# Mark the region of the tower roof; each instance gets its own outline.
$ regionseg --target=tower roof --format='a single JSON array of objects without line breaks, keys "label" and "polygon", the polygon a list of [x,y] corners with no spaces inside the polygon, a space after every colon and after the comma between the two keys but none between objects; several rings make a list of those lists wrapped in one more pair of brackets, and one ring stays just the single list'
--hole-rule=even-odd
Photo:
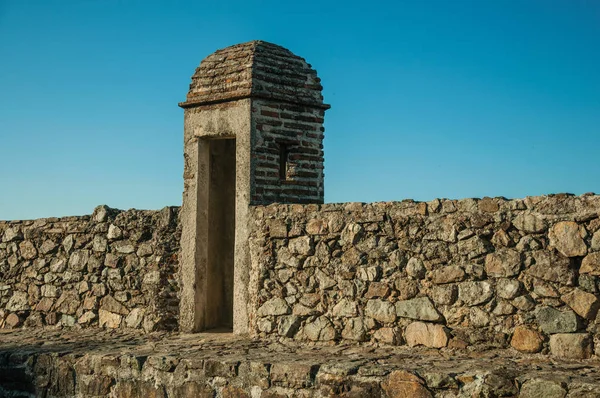
[{"label": "tower roof", "polygon": [[327,109],[329,105],[323,103],[323,98],[321,93],[322,87],[316,72],[303,58],[280,46],[263,41],[253,41],[231,46],[217,51],[204,59],[194,73],[187,96],[186,101],[178,104],[185,108],[205,104],[215,103],[252,97],[278,100],[296,104],[320,107]]}]

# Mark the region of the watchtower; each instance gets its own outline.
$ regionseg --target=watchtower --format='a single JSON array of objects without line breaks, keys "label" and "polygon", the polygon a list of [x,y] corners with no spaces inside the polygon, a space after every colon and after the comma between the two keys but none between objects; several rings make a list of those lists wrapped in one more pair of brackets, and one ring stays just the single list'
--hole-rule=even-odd
[{"label": "watchtower", "polygon": [[305,60],[282,47],[262,41],[253,41],[218,50],[203,60],[193,76],[185,102],[179,104],[184,110],[184,188],[182,209],[180,214],[182,226],[180,262],[182,288],[180,310],[180,326],[182,331],[188,332],[219,328],[231,329],[238,334],[248,331],[248,286],[250,263],[248,240],[249,206],[254,204],[285,203],[323,203],[323,129],[324,111],[330,107],[323,103],[322,87],[316,73]]}]

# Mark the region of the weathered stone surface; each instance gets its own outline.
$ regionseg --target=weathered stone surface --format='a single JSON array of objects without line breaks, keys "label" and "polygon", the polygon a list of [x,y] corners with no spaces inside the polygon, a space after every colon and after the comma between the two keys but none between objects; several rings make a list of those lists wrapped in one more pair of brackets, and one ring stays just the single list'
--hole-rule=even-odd
[{"label": "weathered stone surface", "polygon": [[23,239],[23,234],[17,228],[13,228],[9,227],[4,231],[3,239],[2,237],[2,242],[9,242],[18,241]]},{"label": "weathered stone surface", "polygon": [[258,316],[279,315],[283,315],[290,314],[291,310],[287,302],[280,298],[273,298],[268,301],[260,307],[257,312]]},{"label": "weathered stone surface", "polygon": [[514,331],[511,341],[511,346],[517,350],[521,352],[530,353],[535,353],[540,351],[543,347],[543,336],[538,332],[530,328],[523,326],[517,326]]},{"label": "weathered stone surface", "polygon": [[126,240],[120,240],[122,241],[117,241],[113,243],[113,247],[116,251],[118,253],[123,254],[127,254],[134,253],[135,251],[135,247],[130,241]]},{"label": "weathered stone surface", "polygon": [[419,287],[418,282],[410,279],[401,278],[395,281],[395,286],[398,293],[398,299],[405,300],[410,299],[416,296],[419,292]]},{"label": "weathered stone surface", "polygon": [[385,382],[382,383],[382,387],[389,398],[404,398],[408,397],[421,398],[432,398],[433,396],[423,384],[423,381],[418,377],[411,373],[404,371],[393,371],[388,377]]},{"label": "weathered stone surface", "polygon": [[522,295],[524,296],[515,297],[517,298],[513,299],[511,303],[517,308],[522,311],[529,311],[533,310],[536,306],[536,304],[534,300],[528,295]]},{"label": "weathered stone surface", "polygon": [[407,274],[412,277],[417,279],[421,279],[425,277],[426,269],[423,264],[422,260],[413,257],[409,259],[407,264],[406,267]]},{"label": "weathered stone surface", "polygon": [[399,301],[395,303],[396,315],[399,317],[408,318],[418,320],[438,322],[443,320],[443,316],[439,313],[431,301],[428,297],[421,297],[409,300]]},{"label": "weathered stone surface", "polygon": [[356,341],[365,341],[365,335],[367,330],[365,326],[364,319],[356,317],[358,318],[352,318],[348,319],[346,323],[342,332],[342,336],[344,339]]},{"label": "weathered stone surface", "polygon": [[316,341],[329,341],[335,339],[336,335],[336,331],[331,322],[327,317],[320,317],[312,322],[308,323],[304,326],[304,333],[309,340]]},{"label": "weathered stone surface", "polygon": [[438,324],[419,322],[414,322],[407,326],[405,333],[405,338],[408,345],[412,347],[419,345],[423,345],[427,347],[438,348],[445,347],[448,343],[448,336],[447,332],[443,326]]},{"label": "weathered stone surface", "polygon": [[433,301],[435,303],[439,305],[450,305],[454,303],[457,299],[458,291],[456,285],[441,285],[439,286],[433,286],[429,295]]},{"label": "weathered stone surface", "polygon": [[311,235],[323,235],[327,233],[328,233],[328,222],[324,219],[313,219],[307,222],[306,229],[307,233]]},{"label": "weathered stone surface", "polygon": [[129,312],[129,310],[113,297],[109,295],[107,295],[100,300],[100,309],[108,312],[115,313],[123,315],[127,315]]},{"label": "weathered stone surface", "polygon": [[496,277],[509,277],[518,275],[521,267],[521,258],[520,253],[512,249],[501,249],[493,253],[487,254],[485,261],[486,272],[489,276]]},{"label": "weathered stone surface", "polygon": [[113,313],[100,309],[99,312],[99,323],[100,327],[104,326],[108,328],[118,328],[120,325],[122,320],[122,316],[118,314]]},{"label": "weathered stone surface", "polygon": [[352,223],[348,223],[342,232],[340,238],[340,243],[343,245],[353,245],[358,243],[364,232],[364,230],[360,224]]},{"label": "weathered stone surface", "polygon": [[36,307],[35,308],[36,311],[43,312],[49,312],[52,307],[54,303],[54,299],[53,299],[49,297],[43,297],[38,303]]},{"label": "weathered stone surface", "polygon": [[291,253],[296,254],[307,256],[313,254],[314,250],[313,243],[311,238],[306,236],[298,237],[299,238],[290,239],[288,247],[289,247]]},{"label": "weathered stone surface", "polygon": [[588,274],[596,276],[600,276],[600,252],[594,252],[589,254],[583,258],[579,273]]},{"label": "weathered stone surface", "polygon": [[497,280],[496,288],[498,296],[505,299],[512,299],[518,296],[518,295],[521,290],[521,282],[514,279],[502,278]]},{"label": "weathered stone surface", "polygon": [[358,313],[358,304],[354,301],[349,300],[351,299],[344,298],[336,304],[333,308],[332,312],[334,316],[339,317],[355,317]]},{"label": "weathered stone surface", "polygon": [[92,214],[92,219],[97,222],[100,223],[105,222],[108,218],[111,209],[106,205],[98,205],[94,210]]},{"label": "weathered stone surface", "polygon": [[400,343],[400,336],[399,331],[394,328],[384,327],[377,330],[373,335],[376,340],[385,344],[395,345]]},{"label": "weathered stone surface", "polygon": [[483,239],[480,237],[476,236],[467,240],[459,241],[458,246],[459,253],[465,256],[469,259],[472,259],[487,253],[491,250],[491,246],[490,242]]},{"label": "weathered stone surface", "polygon": [[377,299],[371,299],[373,300],[368,300],[365,309],[365,315],[374,319],[381,322],[394,322],[396,319],[396,311],[393,304],[388,301]]},{"label": "weathered stone surface", "polygon": [[310,364],[295,363],[287,364],[281,364],[277,363],[272,366],[270,372],[272,384],[276,386],[296,388],[302,388],[311,387],[318,367]]},{"label": "weathered stone surface", "polygon": [[80,304],[78,295],[75,290],[65,290],[56,302],[54,306],[55,310],[63,314],[71,315],[75,314]]},{"label": "weathered stone surface", "polygon": [[21,292],[17,291],[12,295],[10,299],[6,305],[6,309],[9,311],[22,311],[30,309],[28,302],[28,296],[26,292]]},{"label": "weathered stone surface", "polygon": [[595,319],[599,308],[600,308],[600,301],[595,295],[576,288],[571,292],[562,296],[561,299],[564,302],[580,316],[587,319],[591,320]]},{"label": "weathered stone surface", "polygon": [[319,269],[318,268],[315,272],[315,277],[319,283],[319,287],[324,290],[334,287],[337,283],[335,279],[331,278],[328,274]]},{"label": "weathered stone surface", "polygon": [[121,239],[123,235],[122,230],[121,228],[113,224],[110,224],[108,229],[107,238],[111,241],[117,240]]},{"label": "weathered stone surface", "polygon": [[364,297],[367,299],[375,298],[380,297],[385,297],[389,294],[390,290],[388,285],[386,283],[378,282],[371,282],[367,291]]},{"label": "weathered stone surface", "polygon": [[5,327],[10,328],[15,328],[21,326],[22,322],[21,318],[16,314],[12,313],[8,315],[4,321],[5,325]]},{"label": "weathered stone surface", "polygon": [[591,241],[591,249],[596,251],[600,251],[600,229],[593,234]]},{"label": "weathered stone surface", "polygon": [[536,314],[537,321],[542,331],[549,334],[560,333],[571,333],[577,331],[578,323],[577,318],[574,312],[569,310],[560,311],[551,307],[541,307]]},{"label": "weathered stone surface", "polygon": [[223,398],[251,398],[250,394],[246,393],[242,388],[238,387],[231,386],[228,386],[224,387],[221,393]]},{"label": "weathered stone surface", "polygon": [[558,250],[562,254],[567,257],[584,256],[587,252],[587,247],[583,239],[585,235],[585,230],[581,226],[574,222],[570,221],[563,221],[553,225],[548,234],[550,240],[550,244]]},{"label": "weathered stone surface", "polygon": [[293,337],[297,332],[301,324],[301,320],[298,316],[293,315],[289,316],[285,316],[280,319],[278,327],[278,331],[279,335],[286,337]]},{"label": "weathered stone surface", "polygon": [[463,269],[459,266],[453,265],[440,268],[432,272],[431,277],[432,282],[436,284],[444,284],[461,281],[465,278],[465,273]]},{"label": "weathered stone surface", "polygon": [[471,306],[478,305],[486,302],[491,299],[494,293],[492,285],[486,281],[479,282],[463,282],[458,285],[459,293],[459,300],[463,301],[466,305]]},{"label": "weathered stone surface", "polygon": [[83,270],[86,265],[89,259],[89,254],[87,250],[74,251],[69,258],[68,266],[73,269],[77,271]]},{"label": "weathered stone surface", "polygon": [[515,217],[512,222],[515,227],[520,230],[529,233],[540,233],[545,231],[547,227],[545,220],[540,215],[536,214],[527,213],[523,213]]},{"label": "weathered stone surface", "polygon": [[478,206],[481,211],[486,212],[494,212],[498,211],[500,207],[499,207],[498,203],[495,199],[488,197],[484,197],[478,202]]},{"label": "weathered stone surface", "polygon": [[542,297],[551,297],[555,298],[559,297],[558,291],[554,285],[548,282],[538,279],[534,279],[533,284],[533,291],[537,296]]},{"label": "weathered stone surface", "polygon": [[145,309],[141,308],[135,308],[126,316],[125,321],[125,325],[130,328],[138,328],[141,324],[146,311]]},{"label": "weathered stone surface", "polygon": [[553,252],[538,250],[533,253],[533,257],[536,262],[526,271],[531,275],[544,280],[555,282],[569,286],[573,286],[576,279],[575,271],[570,267],[570,263],[569,259]]},{"label": "weathered stone surface", "polygon": [[94,320],[95,318],[96,320],[96,315],[95,313],[91,311],[87,311],[77,319],[77,323],[84,325],[88,324]]},{"label": "weathered stone surface", "polygon": [[95,235],[93,239],[92,246],[92,250],[95,252],[106,252],[108,247],[108,243],[107,238],[101,235]]},{"label": "weathered stone surface", "polygon": [[555,334],[550,337],[550,351],[552,355],[560,358],[571,359],[586,359],[591,357],[592,353],[592,341],[590,337],[587,333],[564,333],[562,334]]},{"label": "weathered stone surface", "polygon": [[37,250],[33,243],[29,240],[25,240],[19,244],[19,250],[21,254],[22,257],[27,260],[31,260],[35,258],[37,255]]},{"label": "weathered stone surface", "polygon": [[521,388],[519,398],[565,398],[568,392],[558,382],[549,380],[532,379],[525,382]]},{"label": "weathered stone surface", "polygon": [[[174,397],[263,396],[264,391],[279,397],[339,396],[347,398],[380,397],[398,393],[408,397],[426,393],[418,384],[437,397],[469,397],[552,396],[556,392],[579,398],[588,398],[593,391],[598,390],[600,373],[595,358],[582,363],[567,359],[532,356],[525,357],[510,350],[497,350],[489,354],[468,350],[455,349],[438,352],[429,349],[401,346],[317,345],[288,341],[283,344],[240,337],[233,340],[229,334],[193,334],[162,333],[147,335],[131,330],[109,330],[87,329],[57,333],[55,328],[2,331],[0,347],[4,360],[0,367],[0,384],[4,388],[16,386],[15,382],[31,383],[31,378],[22,376],[36,374],[36,386],[50,396],[91,396]],[[18,350],[20,346],[28,347],[27,351]],[[31,343],[45,341],[44,345]]]},{"label": "weathered stone surface", "polygon": [[490,323],[490,315],[485,311],[478,307],[473,307],[469,309],[469,325],[475,328],[482,328],[488,326]]}]

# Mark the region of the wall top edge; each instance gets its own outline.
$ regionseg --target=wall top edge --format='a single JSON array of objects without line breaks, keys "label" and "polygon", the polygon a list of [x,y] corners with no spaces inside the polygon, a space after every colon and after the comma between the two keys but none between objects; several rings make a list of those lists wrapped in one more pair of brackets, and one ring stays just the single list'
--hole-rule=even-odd
[{"label": "wall top edge", "polygon": [[168,209],[177,209],[181,206],[167,206],[160,209],[139,209],[133,208],[125,210],[123,209],[112,208],[105,205],[98,205],[91,214],[54,217],[48,217],[33,219],[5,220],[0,220],[0,228],[4,225],[10,225],[21,224],[27,226],[42,226],[48,223],[63,222],[82,222],[91,221],[102,222],[107,219],[112,219],[117,215],[123,213],[157,213],[164,212]]},{"label": "wall top edge", "polygon": [[[445,203],[451,203],[455,205],[457,211],[464,209],[470,210],[470,206],[477,205],[482,202],[498,204],[500,210],[505,207],[511,210],[524,210],[533,208],[537,205],[547,206],[549,202],[562,203],[569,203],[584,202],[593,206],[597,206],[600,212],[600,195],[592,193],[577,195],[560,193],[511,199],[503,197],[466,198],[460,199],[437,198],[429,201],[418,201],[411,199],[406,199],[395,201],[365,202],[347,202],[316,204],[292,204],[274,203],[266,205],[249,205],[254,209],[286,209],[292,211],[335,211],[339,210],[356,211],[370,207],[383,210],[398,206],[404,208],[415,207],[430,208],[443,207]],[[94,212],[90,215],[67,216],[61,217],[49,217],[36,219],[14,220],[0,220],[0,226],[10,224],[25,224],[30,225],[34,223],[49,222],[84,221],[90,220],[98,215],[98,209],[105,208],[114,213],[131,212],[160,212],[166,209],[177,209],[181,206],[167,206],[161,209],[134,209],[122,210],[102,205],[95,208]],[[521,208],[518,206],[526,206]]]}]

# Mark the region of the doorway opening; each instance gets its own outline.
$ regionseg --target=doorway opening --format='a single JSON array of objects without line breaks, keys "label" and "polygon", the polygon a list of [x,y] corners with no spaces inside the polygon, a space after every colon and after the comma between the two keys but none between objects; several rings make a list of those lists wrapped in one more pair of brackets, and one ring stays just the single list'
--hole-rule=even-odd
[{"label": "doorway opening", "polygon": [[225,139],[207,139],[208,151],[207,210],[206,268],[205,329],[233,329],[234,263],[235,229],[236,177],[236,141],[234,137]]}]

